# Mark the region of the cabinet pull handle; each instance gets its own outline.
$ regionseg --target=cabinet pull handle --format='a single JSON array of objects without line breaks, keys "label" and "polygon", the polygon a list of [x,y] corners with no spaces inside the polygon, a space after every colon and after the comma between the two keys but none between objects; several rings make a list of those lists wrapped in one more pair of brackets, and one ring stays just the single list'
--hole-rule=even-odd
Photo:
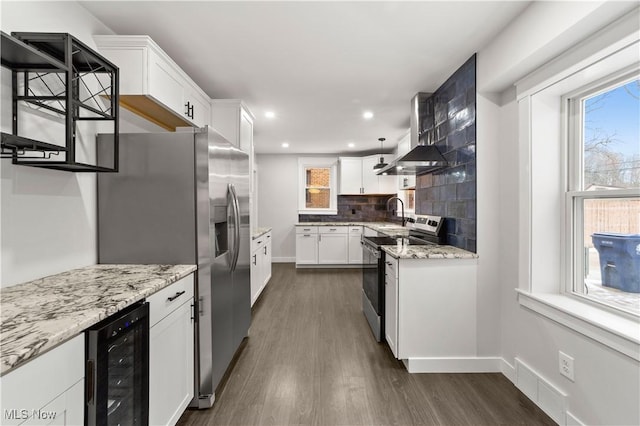
[{"label": "cabinet pull handle", "polygon": [[267,247],[265,247],[267,246],[263,247],[264,251],[264,254],[267,255]]},{"label": "cabinet pull handle", "polygon": [[86,385],[86,396],[87,404],[92,404],[94,397],[94,381],[95,377],[94,368],[94,361],[90,359],[91,360],[87,360],[86,371],[87,378]]},{"label": "cabinet pull handle", "polygon": [[169,297],[166,299],[170,302],[173,301],[185,293],[187,291],[179,291],[181,292],[176,292],[175,296]]},{"label": "cabinet pull handle", "polygon": [[191,309],[191,318],[190,318],[193,322],[195,319],[195,304],[192,304],[190,305]]},{"label": "cabinet pull handle", "polygon": [[258,239],[257,244],[262,244],[262,242],[263,241],[259,240]]},{"label": "cabinet pull handle", "polygon": [[385,263],[390,266],[392,266],[392,263],[388,261],[385,262]]},{"label": "cabinet pull handle", "polygon": [[254,266],[257,266],[257,256],[255,253],[253,256],[254,261],[253,259],[253,262]]},{"label": "cabinet pull handle", "polygon": [[320,243],[321,239],[321,235],[323,234],[319,234],[318,236],[318,240]]}]

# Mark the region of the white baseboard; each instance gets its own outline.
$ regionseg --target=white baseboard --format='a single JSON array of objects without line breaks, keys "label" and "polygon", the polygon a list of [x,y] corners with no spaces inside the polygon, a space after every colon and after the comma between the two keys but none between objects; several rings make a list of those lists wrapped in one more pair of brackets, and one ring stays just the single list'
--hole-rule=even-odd
[{"label": "white baseboard", "polygon": [[272,257],[272,263],[295,263],[295,257]]},{"label": "white baseboard", "polygon": [[501,358],[497,357],[470,357],[448,358],[411,358],[403,361],[409,373],[473,373],[496,372],[501,372]]},{"label": "white baseboard", "polygon": [[566,413],[566,425],[569,426],[585,426],[585,424],[578,419],[571,413],[568,410]]},{"label": "white baseboard", "polygon": [[501,358],[501,371],[504,376],[508,379],[515,385],[516,385],[516,370],[515,366],[509,363],[503,358]]},{"label": "white baseboard", "polygon": [[558,388],[548,380],[517,357],[515,358],[516,386],[520,390],[540,408],[556,422],[562,426],[567,425],[567,394]]}]

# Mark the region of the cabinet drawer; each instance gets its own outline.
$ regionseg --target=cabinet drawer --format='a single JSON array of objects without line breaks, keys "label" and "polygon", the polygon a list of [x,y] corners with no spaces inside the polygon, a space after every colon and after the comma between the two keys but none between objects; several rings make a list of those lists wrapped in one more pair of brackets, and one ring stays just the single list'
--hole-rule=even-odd
[{"label": "cabinet drawer", "polygon": [[296,234],[317,234],[318,232],[318,227],[316,226],[296,226]]},{"label": "cabinet drawer", "polygon": [[397,280],[397,260],[391,258],[387,255],[385,262],[385,271],[386,279],[389,280]]},{"label": "cabinet drawer", "polygon": [[349,227],[345,226],[320,226],[322,227],[318,227],[318,232],[321,234],[347,234],[348,232]]},{"label": "cabinet drawer", "polygon": [[149,309],[150,327],[151,327],[186,302],[193,298],[194,293],[194,274],[190,275],[148,297]]},{"label": "cabinet drawer", "polygon": [[349,231],[348,231],[350,235],[361,235],[363,232],[363,227],[361,226],[352,226],[348,227]]},{"label": "cabinet drawer", "polygon": [[263,246],[266,242],[267,239],[265,234],[260,237],[252,240],[251,245],[251,253],[255,252],[257,250]]}]

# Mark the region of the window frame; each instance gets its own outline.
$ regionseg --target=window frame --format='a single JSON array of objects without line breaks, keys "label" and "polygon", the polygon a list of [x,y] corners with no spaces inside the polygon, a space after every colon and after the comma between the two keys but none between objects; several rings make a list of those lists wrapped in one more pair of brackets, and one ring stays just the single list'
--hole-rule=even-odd
[{"label": "window frame", "polygon": [[[337,215],[337,171],[338,157],[298,157],[298,214],[305,215]],[[330,203],[329,208],[306,208],[306,168],[326,168],[330,169],[330,183],[329,187],[330,195]]]},{"label": "window frame", "polygon": [[563,126],[567,127],[563,138],[565,157],[563,161],[565,169],[566,184],[563,209],[565,217],[565,233],[561,245],[565,258],[561,260],[565,270],[560,293],[619,315],[637,319],[640,314],[589,296],[575,289],[584,282],[584,257],[580,250],[584,245],[584,201],[604,199],[633,199],[638,197],[638,188],[588,191],[584,188],[584,136],[583,132],[584,114],[583,104],[586,99],[599,95],[634,80],[640,78],[640,68],[633,66],[616,71],[605,77],[589,83],[561,97]]}]

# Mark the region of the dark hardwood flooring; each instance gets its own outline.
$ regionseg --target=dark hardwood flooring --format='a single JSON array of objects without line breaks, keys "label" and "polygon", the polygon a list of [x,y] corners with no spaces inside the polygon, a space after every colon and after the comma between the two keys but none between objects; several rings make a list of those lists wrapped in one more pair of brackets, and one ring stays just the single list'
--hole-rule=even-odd
[{"label": "dark hardwood flooring", "polygon": [[216,396],[215,406],[207,410],[187,410],[177,424],[182,426],[201,425],[514,425],[551,425],[556,424],[520,392],[502,374],[409,374],[401,363],[393,357],[387,345],[375,342],[361,310],[361,269],[296,270],[294,264],[274,264],[272,279],[254,308],[249,337],[225,383]]}]

